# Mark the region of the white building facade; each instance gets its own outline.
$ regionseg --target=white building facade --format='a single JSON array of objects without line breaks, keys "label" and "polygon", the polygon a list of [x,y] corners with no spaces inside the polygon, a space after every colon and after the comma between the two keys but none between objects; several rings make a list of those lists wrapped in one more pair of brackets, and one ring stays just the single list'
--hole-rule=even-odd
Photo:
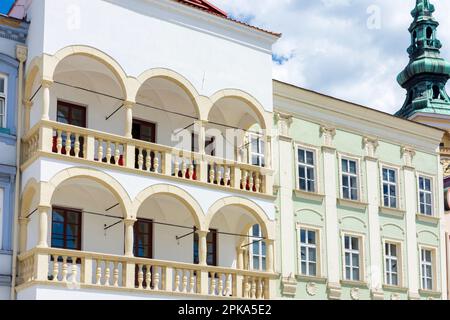
[{"label": "white building facade", "polygon": [[22,149],[21,209],[19,218],[18,265],[19,275],[15,284],[17,299],[147,299],[179,297],[190,298],[272,298],[276,289],[273,246],[275,226],[271,145],[271,139],[264,129],[272,127],[272,75],[271,47],[278,35],[232,21],[211,6],[212,14],[177,1],[36,0],[27,10],[30,23],[24,95],[24,135]]}]

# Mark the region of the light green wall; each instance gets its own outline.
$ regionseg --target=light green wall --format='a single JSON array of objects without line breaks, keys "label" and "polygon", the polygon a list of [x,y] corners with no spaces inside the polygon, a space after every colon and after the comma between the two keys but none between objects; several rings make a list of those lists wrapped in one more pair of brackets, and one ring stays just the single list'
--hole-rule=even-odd
[{"label": "light green wall", "polygon": [[[295,224],[299,223],[320,228],[322,233],[321,240],[322,252],[321,263],[326,265],[326,248],[323,247],[326,241],[325,218],[325,210],[324,203],[292,195]],[[342,242],[342,233],[346,231],[364,235],[364,250],[365,268],[370,267],[368,216],[367,209],[357,209],[338,204],[337,210],[339,223],[339,241]],[[404,218],[395,215],[379,212],[380,230],[380,244],[385,239],[396,241],[401,244],[403,281],[402,286],[407,287],[407,275],[406,227]],[[343,130],[337,129],[333,142],[338,154],[352,156],[360,159],[361,183],[363,183],[362,200],[367,201],[366,171],[364,158],[365,154],[362,143],[363,135],[357,134]],[[320,152],[323,144],[323,138],[320,134],[320,125],[307,120],[294,118],[290,127],[289,133],[294,142],[314,147]],[[299,277],[297,281],[297,299],[327,299],[326,282],[309,280]],[[404,164],[401,152],[401,145],[380,140],[376,155],[380,162],[401,168]],[[423,172],[437,177],[438,164],[436,155],[417,151],[412,163],[418,172]],[[439,247],[439,229],[436,225],[432,225],[418,221],[417,225],[418,239],[419,244],[429,245]],[[384,291],[385,299],[389,300],[393,298],[403,300],[408,298],[407,290],[395,288],[386,288]],[[320,155],[318,165],[320,184],[320,190],[324,190],[323,182],[327,178],[323,176],[322,158]],[[351,292],[352,286],[342,284],[342,299],[351,299]],[[359,296],[361,300],[370,299],[370,288],[359,287]],[[307,293],[306,286],[309,281],[313,281],[317,285],[316,295],[311,296]],[[340,197],[339,159],[337,155],[336,162],[337,193]],[[295,262],[296,269],[298,272],[298,246],[296,242]],[[342,279],[342,253],[340,256],[339,265]],[[295,235],[294,239],[297,243],[297,229],[292,231]],[[292,163],[293,173],[296,174],[296,164]],[[383,263],[381,270],[384,274],[384,259],[381,259]],[[400,169],[399,182],[403,178]],[[282,155],[279,155],[281,163],[283,163]],[[322,270],[326,270],[327,266],[323,265]],[[295,175],[293,189],[297,178]],[[404,189],[400,187],[400,193]],[[280,212],[277,219],[280,219]]]}]

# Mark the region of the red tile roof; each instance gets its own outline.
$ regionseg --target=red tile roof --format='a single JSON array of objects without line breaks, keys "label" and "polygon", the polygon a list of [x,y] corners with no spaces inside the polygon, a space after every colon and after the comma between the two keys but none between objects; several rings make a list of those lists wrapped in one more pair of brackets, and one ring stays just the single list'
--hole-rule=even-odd
[{"label": "red tile roof", "polygon": [[277,37],[281,37],[281,33],[272,32],[243,22],[232,18],[228,16],[226,12],[218,8],[205,0],[173,0],[180,3],[186,5],[193,7],[206,12],[228,20],[251,28],[259,31],[264,32]]},{"label": "red tile roof", "polygon": [[207,1],[203,0],[176,0],[179,2],[196,7],[204,11],[225,17],[229,16],[228,15],[227,13],[217,7],[213,5]]}]

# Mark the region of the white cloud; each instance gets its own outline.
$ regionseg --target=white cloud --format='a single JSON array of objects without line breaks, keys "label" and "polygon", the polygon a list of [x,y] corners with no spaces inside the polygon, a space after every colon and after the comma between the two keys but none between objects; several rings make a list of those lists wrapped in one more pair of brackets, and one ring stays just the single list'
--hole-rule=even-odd
[{"label": "white cloud", "polygon": [[[319,1],[301,0],[211,0],[215,4],[236,17],[248,20],[253,24],[273,31],[282,32],[283,36],[274,47],[274,54],[291,58],[282,65],[274,63],[274,78],[310,89],[392,113],[398,110],[403,104],[406,92],[396,83],[396,75],[408,64],[408,56],[406,50],[409,45],[410,37],[407,29],[412,21],[410,13],[416,1],[368,0],[323,0]],[[432,0],[436,7],[435,16],[441,24],[438,30],[438,37],[443,43],[442,56],[450,60],[450,20],[447,15],[450,10],[450,0]],[[378,13],[380,18],[379,29],[372,23],[368,27],[368,20]]]}]

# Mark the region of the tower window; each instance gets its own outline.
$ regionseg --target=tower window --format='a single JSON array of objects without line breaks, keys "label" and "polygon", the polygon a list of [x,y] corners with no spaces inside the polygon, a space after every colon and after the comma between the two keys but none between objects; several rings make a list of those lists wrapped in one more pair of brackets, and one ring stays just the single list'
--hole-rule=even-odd
[{"label": "tower window", "polygon": [[433,92],[433,99],[440,99],[440,90],[438,86],[436,85],[435,84],[432,88]]},{"label": "tower window", "polygon": [[433,31],[431,27],[429,27],[426,29],[426,33],[427,39],[432,39]]}]

